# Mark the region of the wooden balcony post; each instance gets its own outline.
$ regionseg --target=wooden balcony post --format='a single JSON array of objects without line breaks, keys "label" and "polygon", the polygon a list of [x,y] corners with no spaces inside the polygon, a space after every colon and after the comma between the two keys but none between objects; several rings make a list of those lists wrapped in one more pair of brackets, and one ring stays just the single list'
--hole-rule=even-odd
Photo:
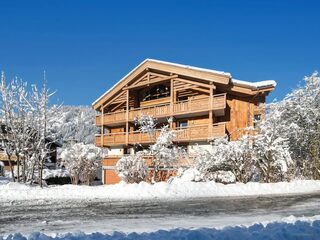
[{"label": "wooden balcony post", "polygon": [[[170,117],[173,117],[174,107],[174,82],[173,78],[171,79],[170,80]],[[173,123],[171,120],[170,125],[171,130],[173,127]]]},{"label": "wooden balcony post", "polygon": [[213,90],[214,88],[212,82],[210,82],[210,88],[209,105],[209,128],[208,126],[209,133],[209,137],[211,137],[213,129]]},{"label": "wooden balcony post", "polygon": [[102,113],[101,118],[101,147],[105,146],[104,145],[104,104],[102,107],[101,115]]},{"label": "wooden balcony post", "polygon": [[129,140],[129,89],[127,89],[126,92],[126,146],[128,146]]}]

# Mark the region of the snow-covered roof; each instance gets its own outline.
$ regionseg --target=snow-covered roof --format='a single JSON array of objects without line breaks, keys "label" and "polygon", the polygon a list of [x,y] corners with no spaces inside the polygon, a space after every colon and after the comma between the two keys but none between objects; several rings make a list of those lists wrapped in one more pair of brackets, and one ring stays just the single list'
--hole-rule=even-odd
[{"label": "snow-covered roof", "polygon": [[160,63],[169,65],[183,68],[190,69],[198,71],[207,72],[217,74],[224,75],[230,77],[231,77],[231,74],[227,72],[214,70],[210,69],[197,67],[188,65],[180,64],[164,61],[152,59],[146,59],[144,62],[146,61]]},{"label": "snow-covered roof", "polygon": [[231,77],[231,74],[227,72],[213,70],[211,69],[202,68],[186,65],[174,63],[170,62],[147,58],[133,69],[127,74],[119,81],[116,84],[110,88],[104,93],[96,100],[91,104],[94,105],[99,101],[107,94],[113,90],[117,85],[129,76],[139,68],[139,67],[147,62],[151,62],[164,64],[174,66],[188,69],[205,72],[223,75],[230,77]]},{"label": "snow-covered roof", "polygon": [[234,85],[242,86],[251,88],[256,89],[258,89],[270,87],[275,87],[277,85],[276,81],[272,80],[267,80],[256,82],[250,82],[236,79],[232,78],[232,80],[231,80]]},{"label": "snow-covered roof", "polygon": [[261,89],[269,87],[275,87],[277,83],[273,80],[269,80],[257,82],[251,82],[235,79],[232,78],[231,74],[227,72],[214,70],[210,69],[197,67],[188,65],[180,64],[164,61],[153,59],[146,59],[133,69],[127,74],[119,81],[113,86],[110,88],[104,93],[96,100],[92,103],[92,107],[93,106],[98,102],[106,95],[112,91],[116,86],[127,78],[140,67],[147,62],[151,62],[163,64],[192,70],[222,75],[229,77],[234,85],[236,85],[246,87],[252,89]]}]

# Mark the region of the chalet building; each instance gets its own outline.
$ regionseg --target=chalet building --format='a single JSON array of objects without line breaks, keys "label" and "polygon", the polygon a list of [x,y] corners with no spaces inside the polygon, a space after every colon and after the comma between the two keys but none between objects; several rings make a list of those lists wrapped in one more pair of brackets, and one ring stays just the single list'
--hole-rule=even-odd
[{"label": "chalet building", "polygon": [[265,113],[264,103],[267,95],[275,88],[276,84],[273,80],[252,83],[235,79],[229,73],[156,60],[146,59],[124,77],[115,85],[95,101],[92,105],[94,109],[100,113],[96,118],[96,124],[101,130],[101,134],[96,136],[96,146],[108,148],[109,155],[102,161],[103,171],[103,183],[108,184],[114,184],[120,180],[114,170],[115,163],[125,154],[133,154],[143,146],[148,146],[152,141],[147,133],[139,133],[134,123],[135,117],[142,114],[154,116],[161,123],[172,117],[173,121],[169,127],[181,130],[177,132],[176,145],[184,146],[190,154],[196,146],[200,146],[204,148],[209,148],[208,139],[228,135],[231,140],[235,140],[241,136],[241,130],[250,126],[254,127],[255,122],[263,118]]}]

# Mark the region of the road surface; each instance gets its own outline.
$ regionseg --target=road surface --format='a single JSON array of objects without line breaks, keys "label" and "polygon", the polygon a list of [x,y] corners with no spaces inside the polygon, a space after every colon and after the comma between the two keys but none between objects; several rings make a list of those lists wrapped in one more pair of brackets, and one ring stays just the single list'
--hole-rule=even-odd
[{"label": "road surface", "polygon": [[224,226],[237,225],[248,225],[258,222],[267,222],[281,219],[292,215],[296,217],[320,215],[320,193],[286,196],[270,196],[243,198],[233,198],[195,199],[183,201],[155,201],[123,202],[111,202],[99,200],[87,201],[25,201],[19,202],[1,203],[0,208],[0,235],[4,236],[12,233],[19,232],[26,234],[37,231],[48,234],[72,232],[77,231],[110,233],[114,231],[133,232],[155,231],[160,229],[209,227],[219,228]]}]

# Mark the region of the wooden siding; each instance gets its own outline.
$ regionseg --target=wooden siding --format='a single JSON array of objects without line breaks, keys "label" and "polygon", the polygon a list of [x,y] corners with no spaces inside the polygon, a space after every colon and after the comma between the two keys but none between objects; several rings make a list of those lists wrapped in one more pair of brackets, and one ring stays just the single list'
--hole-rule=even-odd
[{"label": "wooden siding", "polygon": [[115,171],[116,170],[109,169],[105,169],[103,170],[104,172],[104,184],[109,184],[107,185],[119,183],[121,180],[121,179]]},{"label": "wooden siding", "polygon": [[264,108],[260,108],[255,107],[254,101],[248,97],[243,97],[228,95],[227,104],[227,108],[226,115],[219,120],[226,122],[226,128],[231,140],[237,140],[244,132],[245,128],[253,126],[253,119],[255,112],[259,109],[259,113],[264,114]]}]

